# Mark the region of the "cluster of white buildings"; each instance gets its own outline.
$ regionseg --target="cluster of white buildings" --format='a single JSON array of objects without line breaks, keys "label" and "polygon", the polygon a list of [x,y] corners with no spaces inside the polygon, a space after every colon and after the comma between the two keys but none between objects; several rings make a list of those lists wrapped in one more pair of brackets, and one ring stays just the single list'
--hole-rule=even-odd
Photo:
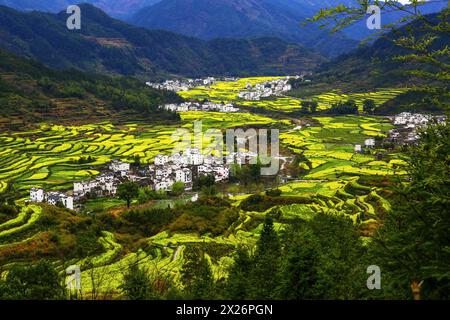
[{"label": "cluster of white buildings", "polygon": [[172,155],[157,155],[154,160],[154,164],[149,166],[149,171],[153,181],[154,190],[170,190],[175,182],[183,182],[185,185],[187,190],[192,189],[193,183],[196,178],[205,175],[213,175],[216,182],[228,180],[230,173],[229,165],[225,163],[223,159],[216,157],[202,155],[198,148],[186,149],[183,153],[176,153]]},{"label": "cluster of white buildings", "polygon": [[156,89],[172,91],[176,92],[187,91],[193,88],[201,86],[209,86],[214,84],[217,80],[213,77],[208,77],[203,79],[195,79],[173,80],[168,80],[162,83],[158,83],[146,82],[146,85],[152,88]]},{"label": "cluster of white buildings", "polygon": [[186,102],[178,104],[166,104],[159,107],[168,111],[178,112],[197,111],[212,111],[217,112],[232,113],[240,111],[237,107],[236,109],[233,104],[224,104],[209,102],[202,103],[194,102]]},{"label": "cluster of white buildings", "polygon": [[45,192],[44,189],[38,188],[32,188],[30,191],[30,202],[41,203],[45,202],[54,205],[60,203],[70,210],[74,210],[74,204],[78,200],[90,194],[95,194],[99,196],[115,196],[117,191],[117,186],[126,179],[135,180],[133,175],[131,175],[131,167],[129,163],[114,160],[108,166],[109,171],[96,176],[94,179],[73,183],[73,191],[67,193],[59,192]]},{"label": "cluster of white buildings", "polygon": [[433,117],[432,116],[416,113],[417,114],[406,112],[404,112],[400,114],[393,117],[393,121],[394,125],[399,126],[405,126],[409,128],[414,128],[418,126],[424,126],[428,124],[431,119],[433,119]]},{"label": "cluster of white buildings", "polygon": [[389,140],[396,143],[401,144],[407,144],[416,142],[420,137],[418,133],[418,129],[425,127],[433,120],[437,121],[439,123],[445,120],[445,116],[435,116],[417,113],[404,112],[391,118],[391,120],[396,127],[396,128],[389,131]]},{"label": "cluster of white buildings", "polygon": [[90,195],[102,196],[103,197],[116,195],[118,186],[125,181],[133,181],[138,183],[142,186],[149,186],[156,191],[162,190],[166,191],[170,191],[176,182],[183,182],[186,190],[191,190],[196,179],[201,176],[209,175],[213,175],[216,182],[220,182],[228,180],[230,175],[230,163],[242,163],[240,159],[250,158],[247,154],[235,153],[226,157],[203,156],[197,148],[190,148],[181,153],[176,153],[172,155],[157,155],[154,160],[154,163],[144,168],[132,170],[130,163],[118,161],[112,161],[106,170],[94,178],[86,181],[74,182],[73,186],[73,190],[67,193],[59,192],[46,192],[40,188],[31,188],[29,202],[41,203],[46,202],[52,205],[62,204],[69,209],[74,210],[78,201]]},{"label": "cluster of white buildings", "polygon": [[42,203],[46,202],[52,205],[62,204],[65,207],[71,210],[74,210],[74,197],[62,192],[45,192],[44,189],[38,188],[32,188],[30,191],[30,202],[38,203]]},{"label": "cluster of white buildings", "polygon": [[273,96],[279,96],[285,92],[291,91],[292,87],[289,83],[290,77],[286,77],[286,78],[269,81],[261,83],[257,83],[253,87],[249,82],[246,87],[246,91],[240,92],[238,95],[239,98],[245,100],[256,101]]}]

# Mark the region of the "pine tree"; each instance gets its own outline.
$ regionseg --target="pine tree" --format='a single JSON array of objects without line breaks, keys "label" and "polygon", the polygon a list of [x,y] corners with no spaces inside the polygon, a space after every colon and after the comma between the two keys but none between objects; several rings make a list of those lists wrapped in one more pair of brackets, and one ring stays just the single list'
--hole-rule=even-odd
[{"label": "pine tree", "polygon": [[250,276],[252,272],[253,262],[252,258],[247,250],[243,248],[239,248],[235,255],[235,259],[234,263],[230,269],[227,281],[225,287],[225,295],[228,299],[237,300],[243,300],[249,298],[249,282]]},{"label": "pine tree", "polygon": [[65,292],[65,288],[63,284],[63,280],[50,262],[42,260],[36,264],[27,266],[17,265],[13,266],[4,280],[0,280],[0,299],[25,300],[61,300],[66,298]]},{"label": "pine tree", "polygon": [[191,299],[198,299],[205,300],[214,298],[214,292],[213,294],[214,284],[213,275],[211,269],[210,264],[204,252],[197,248],[187,248],[184,254],[185,263],[183,265],[181,272],[181,278],[187,297]]},{"label": "pine tree", "polygon": [[286,260],[283,266],[282,276],[281,295],[282,298],[288,300],[301,300],[313,298],[313,294],[311,291],[318,276],[316,267],[319,261],[316,249],[313,241],[307,240],[305,241],[295,241],[291,243],[288,249]]},{"label": "pine tree", "polygon": [[275,299],[278,297],[278,290],[280,283],[280,267],[281,247],[279,238],[274,228],[272,217],[267,217],[264,223],[260,238],[259,238],[253,260],[254,269],[251,277],[250,294],[250,298],[255,299],[262,299],[266,300]]},{"label": "pine tree", "polygon": [[140,269],[137,265],[133,265],[128,272],[124,276],[124,282],[121,287],[125,293],[125,296],[130,300],[146,300],[151,298],[151,291],[152,291],[150,282],[149,278],[144,270]]},{"label": "pine tree", "polygon": [[446,124],[429,126],[421,135],[420,143],[409,150],[409,174],[412,182],[403,186],[396,191],[396,197],[393,202],[392,212],[386,216],[383,227],[379,231],[374,242],[374,257],[378,257],[380,265],[385,272],[390,274],[391,282],[386,284],[393,290],[394,297],[402,299],[406,293],[409,298],[414,298],[410,287],[416,287],[415,298],[444,299],[450,299],[450,238],[449,234],[450,226],[450,172],[449,168],[450,140],[450,127]]}]

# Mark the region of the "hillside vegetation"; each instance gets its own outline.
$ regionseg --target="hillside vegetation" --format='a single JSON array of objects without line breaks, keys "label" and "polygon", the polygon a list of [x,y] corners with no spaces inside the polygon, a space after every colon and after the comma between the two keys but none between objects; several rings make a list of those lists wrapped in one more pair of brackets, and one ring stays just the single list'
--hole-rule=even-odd
[{"label": "hillside vegetation", "polygon": [[114,121],[122,117],[143,119],[148,121],[163,120],[179,120],[178,115],[160,110],[158,106],[162,103],[178,102],[182,100],[179,96],[171,92],[155,90],[148,87],[137,80],[130,78],[113,78],[105,76],[89,74],[74,70],[62,71],[53,71],[34,61],[19,58],[12,54],[0,50],[0,127],[4,129],[20,130],[44,121],[63,123],[81,123],[95,120],[99,121],[108,119]]},{"label": "hillside vegetation", "polygon": [[324,60],[321,55],[304,47],[274,38],[264,38],[245,40],[221,39],[206,41],[157,30],[145,30],[111,18],[99,9],[87,4],[80,5],[82,16],[82,30],[69,31],[66,26],[67,15],[65,11],[58,14],[35,12],[27,13],[19,12],[9,8],[0,6],[0,29],[3,33],[0,37],[0,48],[28,57],[33,58],[51,67],[61,69],[73,68],[93,72],[128,75],[140,75],[146,78],[173,75],[195,76],[232,75],[291,74],[306,70],[311,70]]},{"label": "hillside vegetation", "polygon": [[[321,65],[316,71],[310,82],[306,83],[299,81],[293,85],[297,88],[292,93],[292,95],[302,95],[309,94],[314,95],[322,92],[340,89],[345,92],[366,91],[373,91],[377,88],[400,87],[418,87],[433,84],[429,79],[425,80],[408,72],[417,69],[417,65],[424,66],[424,71],[432,73],[437,71],[438,62],[433,67],[433,60],[422,59],[414,62],[410,59],[406,61],[397,59],[420,51],[419,49],[413,50],[400,45],[395,41],[412,35],[422,40],[432,36],[435,40],[427,44],[427,49],[434,53],[443,50],[440,56],[432,57],[444,65],[449,63],[445,50],[450,42],[450,37],[448,33],[426,30],[420,20],[416,20],[406,25],[394,30],[381,37],[373,43],[365,44],[358,49]],[[426,16],[427,21],[436,28],[441,20],[440,14],[431,14]],[[448,86],[448,82],[441,84]]]},{"label": "hillside vegetation", "polygon": [[326,30],[321,29],[316,25],[303,26],[302,22],[319,10],[319,6],[315,5],[312,1],[290,0],[163,0],[152,6],[141,9],[129,20],[133,23],[151,29],[160,29],[205,39],[212,39],[221,37],[230,38],[252,38],[264,36],[270,36],[297,43],[316,50],[326,57],[333,57],[351,50],[357,46],[357,41],[349,39],[341,33],[331,34]]}]

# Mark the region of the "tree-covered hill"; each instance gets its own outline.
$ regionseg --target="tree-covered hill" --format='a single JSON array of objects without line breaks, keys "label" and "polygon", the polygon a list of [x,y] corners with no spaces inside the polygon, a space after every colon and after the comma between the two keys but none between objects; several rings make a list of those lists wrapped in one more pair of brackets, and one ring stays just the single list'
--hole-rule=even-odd
[{"label": "tree-covered hill", "polygon": [[[315,25],[302,26],[302,22],[313,15],[321,7],[311,1],[297,0],[174,0],[164,0],[138,11],[129,21],[135,24],[151,29],[158,29],[167,30],[204,39],[211,39],[220,37],[233,38],[249,38],[265,36],[273,36],[318,50],[321,54],[327,57],[332,57],[349,51],[356,47],[357,41],[349,39],[341,33],[331,34]],[[322,0],[321,4],[325,5]]]},{"label": "tree-covered hill", "polygon": [[65,9],[70,5],[82,3],[89,3],[103,10],[113,17],[122,18],[126,18],[137,12],[141,8],[152,5],[160,1],[161,0],[38,0],[40,1],[32,0],[0,0],[0,5],[4,5],[18,10],[25,11],[39,10],[40,11],[57,13]]},{"label": "tree-covered hill", "polygon": [[81,123],[85,121],[115,120],[127,115],[127,119],[134,117],[150,121],[159,120],[178,120],[178,115],[163,111],[158,108],[159,104],[180,101],[180,97],[174,93],[170,92],[151,89],[136,79],[123,77],[118,78],[84,73],[73,69],[64,71],[54,71],[35,61],[20,58],[10,53],[0,50],[0,128],[19,129],[44,121],[63,123]]},{"label": "tree-covered hill", "polygon": [[[340,89],[344,91],[370,91],[376,88],[401,87],[411,87],[429,84],[430,79],[426,80],[412,75],[407,71],[416,70],[419,64],[427,63],[426,70],[434,73],[432,64],[421,58],[415,59],[396,59],[400,57],[404,57],[419,52],[399,43],[400,38],[406,41],[411,35],[419,39],[430,37],[436,38],[427,45],[432,52],[444,50],[436,59],[448,64],[448,55],[445,55],[445,49],[450,42],[450,35],[446,33],[425,31],[421,21],[416,20],[403,27],[394,30],[379,39],[372,44],[367,44],[352,52],[325,63],[318,67],[311,83],[297,83],[298,87],[297,93],[313,92],[317,90],[322,91],[326,89]],[[430,23],[437,25],[442,18],[438,13],[424,16]]]},{"label": "tree-covered hill", "polygon": [[246,40],[218,39],[211,41],[205,41],[164,31],[148,30],[132,26],[111,18],[99,9],[84,3],[81,7],[82,25],[80,30],[69,31],[66,26],[67,15],[65,11],[58,14],[35,12],[24,13],[5,7],[0,7],[0,48],[31,58],[38,60],[51,67],[60,69],[73,68],[93,72],[151,77],[164,76],[171,74],[190,76],[221,75],[267,75],[290,74],[306,70],[311,70],[324,60],[321,55],[304,47],[273,38],[248,39]]}]

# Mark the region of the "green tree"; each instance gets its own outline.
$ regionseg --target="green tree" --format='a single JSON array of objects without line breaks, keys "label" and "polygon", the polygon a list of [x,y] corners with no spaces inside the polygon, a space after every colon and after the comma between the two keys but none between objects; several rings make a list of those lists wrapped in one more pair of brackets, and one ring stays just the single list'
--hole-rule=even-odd
[{"label": "green tree", "polygon": [[199,177],[197,183],[196,182],[196,187],[197,189],[201,189],[203,187],[210,187],[214,185],[215,183],[215,178],[214,174],[210,174],[206,175],[203,175]]},{"label": "green tree", "polygon": [[280,280],[280,267],[281,247],[279,237],[274,229],[273,218],[267,217],[263,225],[263,228],[259,239],[258,240],[253,260],[253,271],[251,275],[250,298],[253,299],[277,299]]},{"label": "green tree", "polygon": [[391,281],[387,284],[394,293],[394,297],[398,298],[409,292],[408,297],[414,297],[410,290],[410,286],[416,286],[420,291],[416,293],[415,298],[431,299],[450,299],[450,243],[449,239],[450,221],[449,207],[450,199],[450,174],[449,165],[450,143],[450,129],[447,123],[430,126],[421,134],[421,139],[419,144],[410,148],[408,152],[408,165],[411,182],[398,188],[393,203],[392,211],[386,217],[382,227],[374,239],[373,256],[379,260],[380,265],[385,272],[390,274]]},{"label": "green tree", "polygon": [[301,108],[304,113],[315,113],[317,110],[318,106],[318,102],[314,101],[302,101],[301,104]]},{"label": "green tree", "polygon": [[371,99],[367,99],[363,101],[363,109],[364,113],[369,114],[373,114],[375,112],[376,106],[375,101]]},{"label": "green tree", "polygon": [[186,295],[191,299],[200,299],[205,300],[213,298],[214,281],[209,261],[203,251],[198,248],[190,247],[185,250],[184,257],[185,261],[181,270],[181,280],[183,284]]},{"label": "green tree", "polygon": [[305,239],[299,239],[291,244],[287,249],[287,255],[283,267],[280,293],[282,298],[288,300],[299,300],[310,299],[314,296],[312,289],[318,277],[318,272],[316,268],[318,264],[318,255],[316,250],[314,241],[311,241],[311,234],[303,235]]},{"label": "green tree", "polygon": [[249,253],[245,248],[238,248],[235,254],[235,260],[229,271],[229,274],[225,286],[225,295],[227,299],[238,300],[243,300],[249,298],[249,290],[250,282],[249,282],[253,267],[253,262],[252,258]]},{"label": "green tree", "polygon": [[126,182],[121,184],[120,184],[117,189],[117,194],[118,198],[127,202],[127,207],[130,207],[131,203],[132,200],[138,196],[139,191],[139,187],[137,183],[133,182]]},{"label": "green tree", "polygon": [[214,186],[205,187],[207,186],[202,187],[201,191],[201,195],[205,197],[214,197],[218,195],[219,191],[216,186],[212,185]]},{"label": "green tree", "polygon": [[368,297],[376,298],[370,295],[366,287],[367,274],[365,269],[374,262],[368,259],[367,253],[363,246],[357,229],[351,219],[335,214],[325,214],[321,213],[308,220],[300,220],[294,223],[283,233],[282,242],[283,250],[280,283],[280,298],[291,300],[314,299],[359,299]]},{"label": "green tree", "polygon": [[0,299],[23,300],[61,300],[66,298],[65,292],[65,288],[63,284],[64,280],[59,275],[50,262],[42,260],[36,264],[27,266],[19,265],[14,265],[8,273],[5,279],[0,281]]},{"label": "green tree", "polygon": [[124,276],[123,281],[121,288],[124,292],[125,296],[130,300],[146,300],[152,298],[152,289],[150,281],[148,276],[146,272],[137,265],[131,265],[128,271]]},{"label": "green tree", "polygon": [[[297,241],[301,241],[303,245],[310,246],[310,250],[314,250],[317,254],[317,260],[313,270],[309,270],[316,276],[311,292],[310,290],[311,298],[322,299],[361,299],[368,291],[366,285],[367,276],[366,272],[367,266],[372,265],[366,262],[366,252],[360,239],[360,235],[352,220],[349,218],[332,212],[328,214],[318,214],[313,219],[306,223],[306,227],[309,232],[300,232],[297,236]],[[312,262],[311,256],[307,256]]]},{"label": "green tree", "polygon": [[318,102],[314,101],[310,103],[310,109],[311,113],[315,113],[317,111],[318,107]]}]

